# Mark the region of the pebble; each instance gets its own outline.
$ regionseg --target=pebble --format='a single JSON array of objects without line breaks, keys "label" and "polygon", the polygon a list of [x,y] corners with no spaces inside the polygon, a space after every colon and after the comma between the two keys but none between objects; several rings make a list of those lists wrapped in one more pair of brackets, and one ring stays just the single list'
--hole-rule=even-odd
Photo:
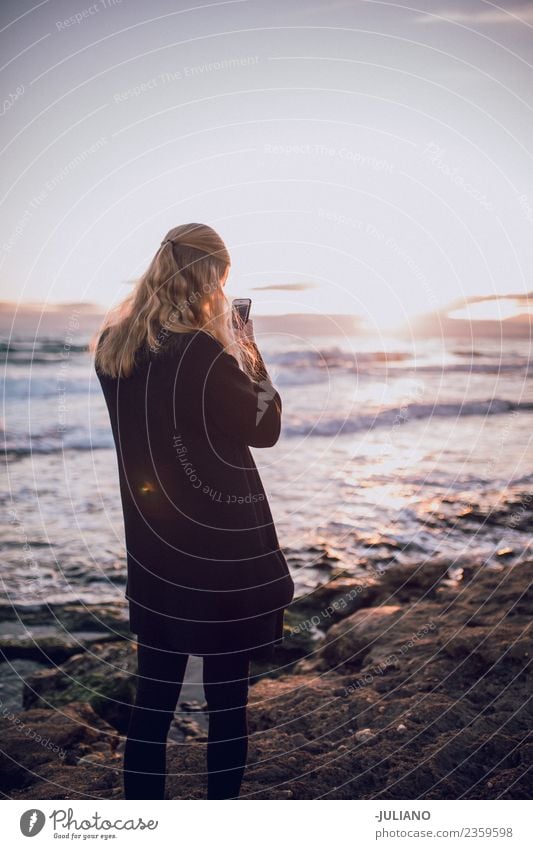
[{"label": "pebble", "polygon": [[200,702],[197,700],[191,700],[189,701],[184,701],[180,702],[180,708],[185,712],[205,712],[207,708],[207,702]]},{"label": "pebble", "polygon": [[360,730],[355,733],[355,739],[359,742],[365,742],[371,739],[374,735],[370,728],[365,728]]}]

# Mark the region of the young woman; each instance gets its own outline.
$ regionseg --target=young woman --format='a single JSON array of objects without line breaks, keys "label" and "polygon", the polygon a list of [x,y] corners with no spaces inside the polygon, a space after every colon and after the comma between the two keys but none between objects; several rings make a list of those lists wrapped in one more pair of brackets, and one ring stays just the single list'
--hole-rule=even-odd
[{"label": "young woman", "polygon": [[271,656],[273,647],[282,640],[283,610],[292,601],[294,586],[279,544],[265,492],[249,447],[269,447],[279,439],[282,406],[255,342],[251,322],[234,330],[231,308],[223,290],[231,259],[219,234],[204,224],[178,225],[168,233],[136,287],[106,323],[94,343],[96,371],[104,393],[116,447],[127,553],[127,596],[131,631],[137,635],[137,687],[124,754],[124,792],[127,799],[164,799],[166,739],[180,693],[189,654],[203,656],[204,688],[209,714],[209,730],[207,750],[208,799],[237,798],[246,762],[247,746],[246,712],[250,658]]}]

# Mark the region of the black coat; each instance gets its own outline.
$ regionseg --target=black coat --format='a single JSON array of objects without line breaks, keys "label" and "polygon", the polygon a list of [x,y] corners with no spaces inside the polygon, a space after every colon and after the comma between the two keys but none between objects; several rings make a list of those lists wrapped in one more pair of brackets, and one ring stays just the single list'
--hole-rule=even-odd
[{"label": "black coat", "polygon": [[268,447],[277,443],[281,424],[281,399],[270,383],[262,358],[257,381],[250,379],[217,340],[202,330],[192,333],[160,333],[161,345],[137,351],[135,372],[127,378],[114,379],[97,372],[107,404],[116,447],[127,551],[127,586],[131,630],[148,643],[168,645],[178,651],[198,655],[247,650],[254,656],[268,655],[282,637],[283,611],[293,598],[294,586],[278,541],[267,498],[249,446]]}]

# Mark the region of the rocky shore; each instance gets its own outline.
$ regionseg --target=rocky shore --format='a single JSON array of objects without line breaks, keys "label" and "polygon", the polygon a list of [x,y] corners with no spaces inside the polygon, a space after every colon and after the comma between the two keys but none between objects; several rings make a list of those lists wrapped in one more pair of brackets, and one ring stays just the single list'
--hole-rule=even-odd
[{"label": "rocky shore", "polygon": [[[479,562],[451,572],[445,557],[419,567],[395,565],[382,574],[370,573],[364,579],[333,571],[329,582],[293,604],[286,617],[286,639],[273,664],[255,667],[249,702],[250,749],[241,797],[267,799],[388,799],[529,798],[531,794],[531,677],[532,561],[490,568]],[[136,645],[128,631],[126,605],[85,607],[70,604],[18,609],[5,602],[0,607],[0,791],[4,799],[121,798],[122,751],[133,691]],[[205,718],[197,673],[177,709],[168,747],[167,799],[205,798]]]}]

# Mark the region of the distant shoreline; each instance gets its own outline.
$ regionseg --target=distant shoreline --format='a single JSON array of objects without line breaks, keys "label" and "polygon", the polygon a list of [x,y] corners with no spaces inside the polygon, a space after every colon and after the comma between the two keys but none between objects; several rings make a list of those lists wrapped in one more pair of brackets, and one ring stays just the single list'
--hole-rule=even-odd
[{"label": "distant shoreline", "polygon": [[[305,336],[355,336],[384,338],[425,338],[470,339],[492,338],[499,339],[528,338],[533,339],[533,314],[525,311],[515,316],[499,320],[449,318],[447,313],[458,307],[455,302],[445,309],[413,317],[404,328],[386,331],[377,327],[373,329],[365,327],[360,316],[353,314],[332,314],[315,312],[272,315],[253,314],[255,330],[260,333],[287,333]],[[26,335],[32,338],[56,335],[60,338],[74,331],[77,336],[94,334],[102,324],[106,314],[105,308],[100,305],[86,302],[57,304],[4,302],[0,302],[0,335]],[[527,304],[527,298],[523,295],[524,308]]]}]

